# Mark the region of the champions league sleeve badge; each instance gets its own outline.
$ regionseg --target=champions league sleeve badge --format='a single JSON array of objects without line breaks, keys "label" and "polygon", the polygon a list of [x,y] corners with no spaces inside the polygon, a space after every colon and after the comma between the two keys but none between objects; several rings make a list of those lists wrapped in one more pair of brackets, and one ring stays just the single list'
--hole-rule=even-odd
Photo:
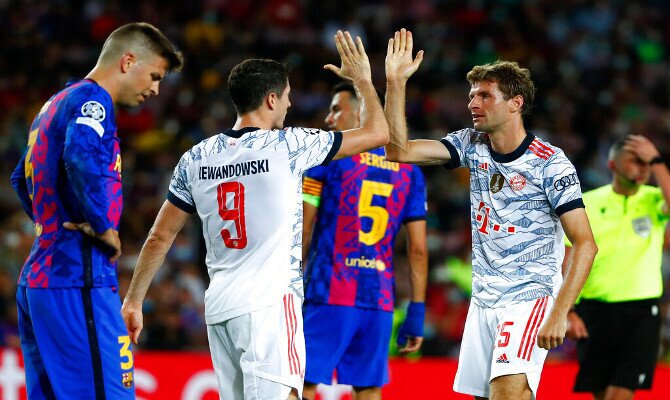
[{"label": "champions league sleeve badge", "polygon": [[77,118],[76,123],[88,126],[93,129],[101,138],[104,133],[104,128],[101,123],[105,119],[106,113],[105,109],[99,102],[95,101],[88,101],[82,105],[81,110],[82,116]]}]

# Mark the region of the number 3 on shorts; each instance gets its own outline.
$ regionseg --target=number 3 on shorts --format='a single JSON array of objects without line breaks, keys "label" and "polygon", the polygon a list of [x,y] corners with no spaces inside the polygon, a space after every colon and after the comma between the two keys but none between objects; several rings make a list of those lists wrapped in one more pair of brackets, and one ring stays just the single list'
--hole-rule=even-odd
[{"label": "number 3 on shorts", "polygon": [[[128,335],[123,336],[118,336],[118,343],[122,345],[120,350],[121,364],[121,370],[129,370],[133,368],[133,356],[130,350],[130,339]],[[122,361],[125,359],[127,361]]]}]

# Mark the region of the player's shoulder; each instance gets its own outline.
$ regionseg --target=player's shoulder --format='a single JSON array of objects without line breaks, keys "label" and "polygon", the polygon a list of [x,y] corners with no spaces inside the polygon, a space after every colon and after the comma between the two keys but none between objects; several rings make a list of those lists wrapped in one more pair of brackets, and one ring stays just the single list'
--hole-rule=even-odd
[{"label": "player's shoulder", "polygon": [[84,80],[73,82],[68,82],[68,84],[64,90],[68,92],[68,97],[70,104],[83,106],[87,103],[92,103],[99,104],[104,107],[107,108],[112,106],[112,99],[109,93],[102,87],[92,80]]},{"label": "player's shoulder", "polygon": [[303,136],[310,135],[318,135],[326,132],[318,128],[298,127],[286,127],[280,130],[277,129],[272,131],[285,135],[299,135]]},{"label": "player's shoulder", "polygon": [[220,133],[204,139],[194,145],[182,155],[181,162],[190,163],[199,161],[216,151],[220,151],[228,145],[225,141],[226,137]]},{"label": "player's shoulder", "polygon": [[532,155],[542,160],[547,161],[551,159],[556,160],[566,158],[564,152],[558,146],[552,145],[549,141],[537,136],[530,134],[530,142],[528,146],[528,149]]},{"label": "player's shoulder", "polygon": [[444,139],[450,138],[453,139],[459,139],[459,140],[474,144],[490,144],[490,140],[487,134],[483,132],[479,132],[472,128],[466,128],[450,132],[446,135]]}]

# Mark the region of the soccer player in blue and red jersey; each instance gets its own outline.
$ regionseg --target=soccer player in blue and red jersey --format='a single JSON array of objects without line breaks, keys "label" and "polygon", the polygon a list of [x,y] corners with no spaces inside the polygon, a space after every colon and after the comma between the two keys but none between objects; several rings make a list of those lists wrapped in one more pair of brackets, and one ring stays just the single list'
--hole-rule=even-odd
[{"label": "soccer player in blue and red jersey", "polygon": [[121,303],[117,291],[116,260],[121,253],[118,228],[122,207],[120,141],[117,134],[113,105],[136,106],[159,92],[159,83],[166,73],[181,69],[182,56],[158,29],[147,23],[131,23],[118,28],[106,39],[96,65],[84,80],[72,83],[49,99],[35,118],[30,129],[27,150],[10,178],[24,208],[34,223],[36,238],[29,256],[20,274],[17,301],[21,344],[25,365],[28,399],[134,399],[133,362],[129,338],[120,314]]},{"label": "soccer player in blue and red jersey", "polygon": [[[425,180],[419,167],[386,161],[383,148],[379,148],[308,170],[303,185],[304,212],[303,259],[309,254],[305,275],[306,285],[304,324],[307,359],[304,399],[314,399],[317,383],[331,384],[334,369],[339,383],[353,385],[358,400],[381,400],[381,387],[388,382],[388,344],[391,336],[394,305],[394,282],[393,249],[397,233],[404,223],[408,234],[412,297],[407,317],[398,335],[401,354],[418,350],[422,344],[425,292],[427,273],[426,227],[426,197]],[[326,122],[331,130],[342,131],[355,128],[360,124],[359,103],[354,86],[344,82],[335,86]],[[312,222],[318,211],[318,216],[315,227]]]}]

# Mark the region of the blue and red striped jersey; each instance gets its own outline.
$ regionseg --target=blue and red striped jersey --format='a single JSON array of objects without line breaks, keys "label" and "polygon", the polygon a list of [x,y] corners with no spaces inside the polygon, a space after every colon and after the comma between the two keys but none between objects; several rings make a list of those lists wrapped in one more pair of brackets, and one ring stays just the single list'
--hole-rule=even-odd
[{"label": "blue and red striped jersey", "polygon": [[394,305],[394,286],[393,249],[396,236],[402,223],[426,219],[426,190],[424,177],[419,167],[387,161],[385,157],[383,147],[351,157],[331,162],[328,166],[316,167],[306,171],[303,189],[304,194],[320,196],[317,221],[313,232],[306,272],[306,301],[309,302],[377,309],[392,312]]},{"label": "blue and red striped jersey", "polygon": [[113,104],[109,93],[92,80],[82,80],[69,85],[46,102],[31,125],[27,149],[11,177],[12,184],[29,216],[33,219],[36,237],[29,256],[20,274],[19,284],[34,288],[75,287],[96,287],[117,285],[116,264],[109,261],[112,251],[103,243],[80,232],[63,228],[63,222],[89,222],[96,232],[101,233],[110,228],[118,229],[122,206],[120,141],[117,135]]}]

